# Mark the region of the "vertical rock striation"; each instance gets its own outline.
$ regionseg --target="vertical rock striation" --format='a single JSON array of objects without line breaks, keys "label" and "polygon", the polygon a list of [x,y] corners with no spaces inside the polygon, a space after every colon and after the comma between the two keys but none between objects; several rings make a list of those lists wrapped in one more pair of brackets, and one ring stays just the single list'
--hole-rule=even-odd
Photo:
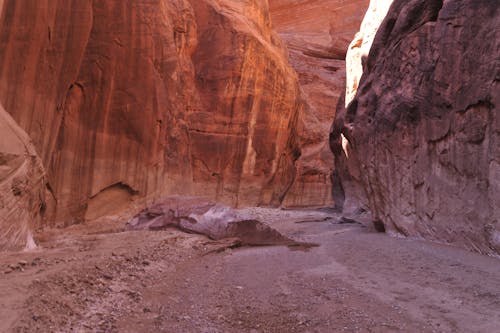
[{"label": "vertical rock striation", "polygon": [[295,172],[294,160],[298,157],[295,129],[301,104],[296,74],[288,64],[285,48],[271,28],[267,0],[214,0],[54,1],[4,0],[0,23],[0,99],[10,114],[31,137],[47,171],[48,180],[55,198],[49,219],[60,224],[74,223],[121,211],[132,204],[139,207],[160,197],[171,194],[187,194],[204,196],[234,205],[279,205],[292,182]]},{"label": "vertical rock striation", "polygon": [[334,169],[333,160],[328,144],[328,133],[335,115],[335,106],[344,92],[345,80],[345,59],[347,47],[358,29],[369,0],[342,1],[338,0],[269,0],[273,25],[289,49],[291,64],[298,73],[301,90],[305,105],[300,113],[297,129],[302,157],[296,162],[297,172],[293,185],[284,200],[284,206],[328,206],[332,204],[332,195],[331,176]]},{"label": "vertical rock striation", "polygon": [[[350,200],[356,200],[360,211],[369,207],[374,222],[390,232],[450,243],[487,254],[500,254],[500,119],[499,115],[500,95],[500,8],[496,1],[483,0],[445,1],[426,0],[420,1],[395,0],[379,29],[363,68],[364,72],[355,96],[348,106],[337,115],[331,137],[339,168],[344,170],[342,183]],[[341,133],[345,138],[343,148]]]}]

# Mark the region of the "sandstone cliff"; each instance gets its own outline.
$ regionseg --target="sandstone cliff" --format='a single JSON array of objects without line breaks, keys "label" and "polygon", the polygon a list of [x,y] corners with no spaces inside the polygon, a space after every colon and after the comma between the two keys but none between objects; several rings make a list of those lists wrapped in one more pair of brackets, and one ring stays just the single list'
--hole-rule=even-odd
[{"label": "sandstone cliff", "polygon": [[34,246],[32,235],[33,230],[41,225],[42,219],[45,209],[45,173],[40,159],[37,155],[28,135],[21,129],[4,109],[0,105],[0,131],[1,135],[0,146],[0,250],[11,249],[17,249]]},{"label": "sandstone cliff", "polygon": [[294,182],[284,201],[284,206],[327,206],[333,204],[332,197],[331,176],[334,169],[332,155],[328,145],[328,133],[335,114],[337,102],[344,92],[345,80],[345,59],[347,47],[358,29],[369,0],[344,1],[340,0],[269,0],[273,26],[289,49],[291,64],[299,75],[299,81],[305,105],[300,113],[297,129],[301,152],[301,156],[296,164],[297,172]]},{"label": "sandstone cliff", "polygon": [[[364,72],[355,96],[349,106],[338,114],[331,136],[333,149],[336,154],[339,168],[343,171],[342,183],[349,200],[357,200],[359,213],[368,208],[375,223],[392,233],[414,236],[450,243],[488,254],[500,254],[500,120],[499,115],[500,79],[500,8],[496,1],[483,0],[441,1],[430,0],[418,1],[395,0],[379,29],[368,57],[364,60]],[[341,134],[345,136],[343,148]]]},{"label": "sandstone cliff", "polygon": [[299,154],[295,129],[301,104],[296,74],[289,65],[285,48],[272,30],[266,0],[83,1],[79,0],[55,1],[4,0],[0,23],[0,100],[19,125],[30,135],[47,171],[48,181],[55,198],[48,206],[49,220],[67,224],[121,211],[134,205],[138,208],[155,199],[170,194],[187,194],[204,196],[234,205],[279,205],[292,182],[295,172],[294,162]]}]

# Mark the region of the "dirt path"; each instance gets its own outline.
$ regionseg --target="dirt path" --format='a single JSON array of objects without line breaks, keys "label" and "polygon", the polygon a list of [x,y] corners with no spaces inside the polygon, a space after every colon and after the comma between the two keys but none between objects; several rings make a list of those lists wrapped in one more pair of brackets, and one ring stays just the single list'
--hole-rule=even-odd
[{"label": "dirt path", "polygon": [[78,229],[57,237],[47,236],[43,250],[33,253],[3,255],[0,260],[0,332],[292,332],[498,332],[500,325],[500,261],[449,247],[413,240],[391,238],[385,235],[371,232],[357,225],[339,224],[337,218],[324,212],[302,212],[256,209],[248,211],[260,219],[268,221],[283,233],[298,240],[316,242],[322,246],[302,251],[285,247],[257,247],[224,250],[226,244],[208,241],[205,237],[184,234],[175,230],[87,234]]}]

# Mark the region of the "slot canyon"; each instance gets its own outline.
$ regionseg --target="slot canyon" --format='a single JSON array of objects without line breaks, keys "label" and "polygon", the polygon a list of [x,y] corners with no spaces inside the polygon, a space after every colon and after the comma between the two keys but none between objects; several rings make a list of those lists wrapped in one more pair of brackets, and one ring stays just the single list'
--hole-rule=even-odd
[{"label": "slot canyon", "polygon": [[0,332],[280,332],[499,332],[500,319],[500,3],[495,0],[0,0]]}]

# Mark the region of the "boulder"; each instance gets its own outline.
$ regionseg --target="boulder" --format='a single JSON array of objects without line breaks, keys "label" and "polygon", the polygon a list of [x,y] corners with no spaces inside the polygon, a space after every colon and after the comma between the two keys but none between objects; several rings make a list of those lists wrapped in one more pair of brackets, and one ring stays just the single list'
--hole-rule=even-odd
[{"label": "boulder", "polygon": [[264,222],[255,219],[247,214],[226,206],[194,197],[184,197],[176,196],[166,198],[145,209],[128,221],[127,230],[157,230],[167,228],[177,228],[185,232],[201,234],[213,240],[235,239],[239,245],[285,245],[294,247],[299,246],[311,247],[317,244],[298,242],[282,234]]}]

